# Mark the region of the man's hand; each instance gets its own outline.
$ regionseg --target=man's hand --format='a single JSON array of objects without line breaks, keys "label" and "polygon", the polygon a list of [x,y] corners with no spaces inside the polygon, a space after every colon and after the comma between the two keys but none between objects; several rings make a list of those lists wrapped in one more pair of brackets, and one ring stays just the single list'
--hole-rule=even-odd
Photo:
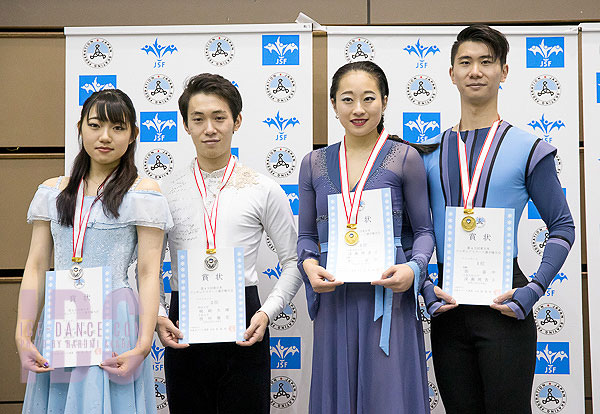
[{"label": "man's hand", "polygon": [[185,348],[189,346],[189,344],[180,344],[178,340],[183,338],[183,333],[172,322],[169,318],[162,316],[158,316],[157,320],[156,331],[158,335],[160,340],[164,347],[170,347],[176,349],[180,349]]},{"label": "man's hand", "polygon": [[516,289],[512,289],[508,291],[495,298],[493,303],[489,306],[493,309],[500,311],[503,315],[515,318],[517,318],[517,316],[509,306],[504,304],[503,303],[511,299]]},{"label": "man's hand", "polygon": [[267,327],[269,323],[269,318],[267,314],[262,311],[257,311],[253,316],[250,321],[250,325],[247,329],[244,334],[244,341],[237,341],[236,343],[241,346],[250,346],[258,342],[262,341]]}]

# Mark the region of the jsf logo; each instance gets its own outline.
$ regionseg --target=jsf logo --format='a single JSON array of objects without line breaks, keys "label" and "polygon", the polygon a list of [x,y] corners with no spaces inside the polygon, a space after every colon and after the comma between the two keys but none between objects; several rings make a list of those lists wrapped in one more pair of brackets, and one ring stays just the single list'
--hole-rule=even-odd
[{"label": "jsf logo", "polygon": [[429,277],[434,285],[438,286],[438,268],[437,264],[428,264],[428,271]]},{"label": "jsf logo", "polygon": [[404,113],[404,138],[408,140],[408,141],[420,143],[438,134],[440,129],[440,113]]},{"label": "jsf logo", "polygon": [[162,45],[158,44],[157,37],[154,42],[155,43],[145,45],[140,49],[146,52],[148,56],[151,52],[155,56],[157,60],[155,61],[154,68],[161,68],[165,66],[165,63],[163,59],[167,53],[173,54],[174,52],[179,50],[173,44],[169,45]]},{"label": "jsf logo", "polygon": [[[151,113],[141,112],[141,118],[142,120],[141,125],[145,126],[147,129],[142,129],[140,136],[141,142],[173,142],[177,140],[177,133],[176,112],[172,111],[170,112]],[[151,114],[154,114],[154,118],[150,118]]]},{"label": "jsf logo", "polygon": [[560,128],[565,127],[565,125],[562,120],[550,121],[546,119],[544,113],[539,120],[533,120],[527,124],[534,130],[539,129],[543,133],[544,139],[547,143],[552,143],[552,137],[550,136],[550,132],[555,129],[560,130]]},{"label": "jsf logo", "polygon": [[[563,281],[568,279],[567,275],[561,272],[556,275],[550,283],[546,291],[545,297],[546,296],[547,296],[551,297],[555,295],[556,291],[556,284],[562,284]],[[532,276],[532,278],[536,276],[535,272]]]},{"label": "jsf logo", "polygon": [[291,208],[294,215],[298,215],[299,209],[299,191],[298,184],[281,184],[282,189],[284,190],[287,195],[288,200]]},{"label": "jsf logo", "polygon": [[165,349],[165,348],[158,345],[156,339],[154,339],[150,352],[152,356],[153,360],[153,369],[154,371],[158,371],[162,370],[164,365],[163,362],[163,357]]},{"label": "jsf logo", "polygon": [[427,63],[424,59],[430,54],[434,55],[435,53],[440,52],[439,48],[435,45],[425,46],[420,43],[420,38],[414,45],[410,45],[406,46],[403,50],[405,50],[409,55],[414,53],[419,59],[416,66],[417,69],[422,68],[427,68]]},{"label": "jsf logo", "polygon": [[284,131],[289,127],[300,123],[296,117],[285,118],[281,116],[279,110],[274,118],[269,117],[262,121],[264,123],[268,125],[269,127],[274,126],[278,132],[276,137],[276,141],[286,140],[287,135]]},{"label": "jsf logo", "polygon": [[299,65],[299,35],[263,35],[263,65]]},{"label": "jsf logo", "polygon": [[544,67],[564,67],[564,37],[560,37],[530,38],[526,38],[527,52],[527,67],[529,68]]},{"label": "jsf logo", "polygon": [[85,101],[92,93],[104,90],[111,89],[115,89],[117,81],[116,75],[79,75],[79,83],[80,87],[79,92],[79,105],[83,105]]},{"label": "jsf logo", "polygon": [[569,363],[569,342],[552,342],[546,343],[538,341],[536,355],[537,360],[535,372],[537,374],[570,374]]},{"label": "jsf logo", "polygon": [[273,337],[270,339],[271,369],[300,369],[301,355],[300,351],[301,345],[300,343],[301,337]]},{"label": "jsf logo", "polygon": [[274,268],[268,268],[264,271],[262,273],[266,275],[271,279],[272,277],[276,277],[274,278],[278,280],[281,275],[282,271],[279,261]]},{"label": "jsf logo", "polygon": [[115,89],[115,86],[111,83],[109,82],[105,84],[102,84],[97,81],[97,77],[94,77],[94,80],[90,83],[85,83],[81,88],[88,92],[92,92],[91,93],[108,89]]}]

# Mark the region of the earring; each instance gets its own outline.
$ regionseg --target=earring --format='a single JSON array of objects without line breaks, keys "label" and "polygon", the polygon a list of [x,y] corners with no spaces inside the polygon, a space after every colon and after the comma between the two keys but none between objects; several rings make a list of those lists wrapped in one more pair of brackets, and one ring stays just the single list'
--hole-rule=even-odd
[{"label": "earring", "polygon": [[336,112],[335,118],[338,119],[339,119],[339,116]]}]

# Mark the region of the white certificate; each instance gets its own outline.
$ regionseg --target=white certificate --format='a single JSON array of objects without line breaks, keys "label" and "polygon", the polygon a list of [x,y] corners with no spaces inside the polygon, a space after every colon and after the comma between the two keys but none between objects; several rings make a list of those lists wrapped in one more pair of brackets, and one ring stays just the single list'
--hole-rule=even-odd
[{"label": "white certificate", "polygon": [[184,336],[180,343],[204,343],[241,341],[246,328],[244,260],[244,247],[218,247],[216,254],[206,254],[204,249],[178,250],[177,259],[179,282],[179,327],[182,331]]},{"label": "white certificate", "polygon": [[43,337],[43,354],[53,368],[99,365],[103,360],[112,356],[112,349],[111,345],[112,329],[110,295],[112,291],[112,280],[110,267],[96,267],[94,268],[84,268],[82,277],[77,280],[72,280],[70,270],[52,271],[46,273]]},{"label": "white certificate", "polygon": [[348,232],[347,223],[341,194],[328,194],[328,216],[329,220],[328,237],[327,270],[334,275],[336,279],[346,282],[369,282],[380,279],[383,272],[395,263],[395,250],[393,229],[391,195],[390,188],[363,191],[361,197],[356,228],[355,230],[358,235],[358,242],[353,245],[349,245],[344,238]]},{"label": "white certificate", "polygon": [[[464,214],[464,207],[446,207],[444,252],[443,289],[455,298],[459,304],[480,305],[490,305],[496,297],[512,288],[513,272],[514,209],[494,208],[474,208],[472,214]],[[474,220],[474,229],[468,231],[463,228],[463,221],[467,216],[471,216],[466,220]]]}]

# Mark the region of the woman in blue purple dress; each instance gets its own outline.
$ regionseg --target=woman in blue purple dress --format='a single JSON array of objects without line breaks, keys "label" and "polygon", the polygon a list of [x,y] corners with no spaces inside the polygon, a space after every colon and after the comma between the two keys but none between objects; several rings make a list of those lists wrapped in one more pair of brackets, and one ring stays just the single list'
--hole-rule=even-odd
[{"label": "woman in blue purple dress", "polygon": [[[389,93],[387,80],[382,70],[372,62],[355,62],[342,66],[333,77],[330,95],[332,106],[345,131],[345,152],[340,153],[340,142],[309,153],[302,161],[299,180],[300,211],[299,216],[298,264],[305,282],[309,313],[314,322],[313,365],[309,413],[379,413],[399,413],[414,414],[429,413],[426,359],[421,321],[416,316],[416,293],[427,277],[427,265],[433,250],[434,239],[429,210],[425,169],[418,150],[396,136],[388,136],[383,127],[383,116]],[[355,191],[361,176],[368,174],[364,190],[390,188],[396,252],[395,265],[385,271],[380,279],[371,283],[343,283],[325,270],[327,260],[328,224],[327,195],[342,192],[341,174],[347,174],[350,191]],[[400,244],[404,209],[413,231],[412,256],[408,262]],[[340,156],[346,156],[347,172],[340,169]],[[372,168],[368,169],[368,158],[375,158]],[[376,145],[380,145],[384,144],[378,154]]]}]

